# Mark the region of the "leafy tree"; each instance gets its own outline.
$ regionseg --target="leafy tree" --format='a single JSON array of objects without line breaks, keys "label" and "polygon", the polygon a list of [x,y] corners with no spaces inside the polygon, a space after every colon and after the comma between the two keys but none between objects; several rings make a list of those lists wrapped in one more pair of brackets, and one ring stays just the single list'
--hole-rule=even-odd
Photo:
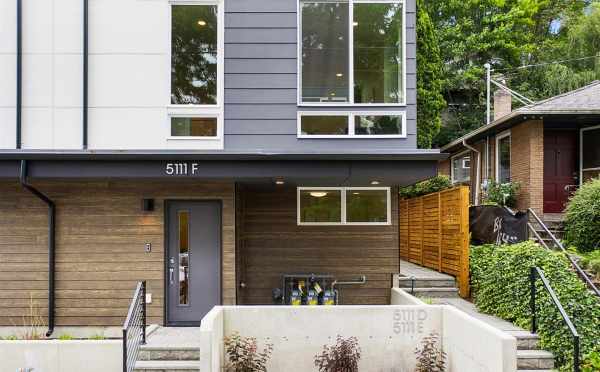
[{"label": "leafy tree", "polygon": [[422,0],[417,0],[417,22],[416,26],[418,47],[417,52],[417,112],[418,134],[417,142],[420,148],[431,148],[433,138],[439,133],[441,126],[441,112],[446,103],[441,93],[443,81],[443,66],[437,38],[433,24],[425,7]]}]

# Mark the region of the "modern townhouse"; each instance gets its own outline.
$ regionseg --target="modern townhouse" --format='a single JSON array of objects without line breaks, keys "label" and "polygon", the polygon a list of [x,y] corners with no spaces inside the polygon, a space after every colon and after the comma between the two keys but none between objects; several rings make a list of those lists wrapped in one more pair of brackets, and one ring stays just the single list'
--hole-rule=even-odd
[{"label": "modern townhouse", "polygon": [[195,324],[216,304],[273,304],[286,275],[313,274],[352,284],[339,287],[339,304],[389,304],[392,274],[399,272],[397,188],[436,175],[438,161],[445,159],[437,150],[418,150],[416,143],[416,61],[415,0],[0,0],[0,300],[0,326],[20,325],[34,305],[52,330],[55,326],[113,326],[122,324],[137,281],[147,281],[148,322],[169,325]]}]

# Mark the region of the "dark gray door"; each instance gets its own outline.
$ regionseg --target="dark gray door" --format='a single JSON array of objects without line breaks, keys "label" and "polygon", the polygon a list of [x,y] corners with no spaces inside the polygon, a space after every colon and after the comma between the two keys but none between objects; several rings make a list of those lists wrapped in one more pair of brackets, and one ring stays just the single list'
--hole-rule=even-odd
[{"label": "dark gray door", "polygon": [[216,201],[172,201],[167,203],[168,223],[167,278],[167,324],[198,324],[202,318],[212,307],[221,304],[221,203]]}]

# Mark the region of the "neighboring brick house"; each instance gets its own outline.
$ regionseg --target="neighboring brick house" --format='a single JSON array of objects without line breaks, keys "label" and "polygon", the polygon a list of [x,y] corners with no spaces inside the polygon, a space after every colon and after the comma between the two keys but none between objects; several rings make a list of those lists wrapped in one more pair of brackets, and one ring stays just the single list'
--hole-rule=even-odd
[{"label": "neighboring brick house", "polygon": [[442,147],[440,151],[450,153],[450,158],[440,161],[438,173],[450,176],[453,183],[468,183],[471,187],[471,199],[474,204],[480,204],[486,184],[491,180],[519,182],[521,186],[516,207],[521,210],[531,208],[539,214],[561,213],[570,194],[584,181],[600,174],[600,81],[595,81],[587,86],[511,111],[511,97],[500,90],[494,96],[494,121]]}]

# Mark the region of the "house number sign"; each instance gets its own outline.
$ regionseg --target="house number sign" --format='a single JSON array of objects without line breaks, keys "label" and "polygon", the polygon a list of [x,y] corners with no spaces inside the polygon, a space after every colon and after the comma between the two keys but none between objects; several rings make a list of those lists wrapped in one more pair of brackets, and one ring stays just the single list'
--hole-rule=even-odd
[{"label": "house number sign", "polygon": [[185,176],[190,175],[192,176],[197,174],[199,170],[199,163],[193,163],[179,162],[177,163],[167,163],[165,166],[165,174],[169,176]]}]

